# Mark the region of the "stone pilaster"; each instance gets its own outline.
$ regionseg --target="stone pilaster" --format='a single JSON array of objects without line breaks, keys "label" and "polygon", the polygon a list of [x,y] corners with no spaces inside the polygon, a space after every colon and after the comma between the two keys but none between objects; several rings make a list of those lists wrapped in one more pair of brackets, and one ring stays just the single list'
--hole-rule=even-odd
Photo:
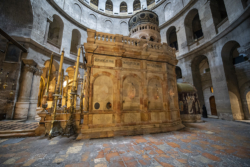
[{"label": "stone pilaster", "polygon": [[33,79],[31,90],[30,99],[30,104],[28,114],[28,118],[26,119],[31,120],[35,120],[36,117],[38,117],[37,114],[36,110],[37,108],[38,98],[40,82],[41,76],[43,73],[43,67],[39,66],[41,67],[38,67],[34,74]]},{"label": "stone pilaster", "polygon": [[36,73],[37,69],[35,66],[38,64],[33,60],[27,59],[23,59],[24,66],[23,66],[21,74],[19,90],[19,95],[15,108],[14,119],[21,120],[25,120],[27,119],[30,103],[30,98],[32,85],[34,73],[35,71]]}]

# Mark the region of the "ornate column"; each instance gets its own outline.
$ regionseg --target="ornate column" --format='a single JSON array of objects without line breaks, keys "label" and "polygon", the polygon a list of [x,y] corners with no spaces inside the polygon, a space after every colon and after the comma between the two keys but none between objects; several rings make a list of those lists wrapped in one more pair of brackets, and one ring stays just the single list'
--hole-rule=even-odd
[{"label": "ornate column", "polygon": [[49,30],[50,24],[51,23],[53,22],[53,17],[48,17],[47,19],[47,23],[45,33],[43,44],[45,44],[47,42]]},{"label": "ornate column", "polygon": [[34,73],[32,85],[31,90],[30,101],[30,105],[28,113],[28,118],[26,119],[31,120],[35,120],[35,118],[37,114],[36,109],[37,109],[38,97],[40,83],[41,75],[43,74],[43,70],[44,66],[39,66],[41,67],[37,67],[37,69],[35,73]]},{"label": "ornate column", "polygon": [[22,120],[22,119],[26,120],[27,119],[30,103],[30,97],[32,84],[34,72],[38,69],[35,67],[37,64],[34,60],[28,59],[22,59],[23,63],[25,64],[22,69],[20,80],[19,92],[19,96],[15,107],[14,119],[18,120]]}]

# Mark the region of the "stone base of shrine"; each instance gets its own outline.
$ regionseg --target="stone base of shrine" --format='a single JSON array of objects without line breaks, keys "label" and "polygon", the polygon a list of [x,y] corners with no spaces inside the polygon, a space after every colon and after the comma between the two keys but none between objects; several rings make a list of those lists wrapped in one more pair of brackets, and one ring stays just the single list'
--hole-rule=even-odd
[{"label": "stone base of shrine", "polygon": [[144,125],[122,126],[119,126],[117,125],[114,127],[92,128],[86,129],[84,129],[89,127],[84,127],[84,125],[82,125],[82,128],[80,133],[77,138],[77,140],[83,139],[98,138],[105,138],[119,136],[141,135],[148,134],[156,133],[160,133],[172,131],[176,131],[181,129],[185,127],[181,122],[182,121],[175,121],[177,122],[167,123],[152,124]]},{"label": "stone base of shrine", "polygon": [[183,123],[200,123],[205,121],[201,120],[201,114],[181,114],[180,116]]}]

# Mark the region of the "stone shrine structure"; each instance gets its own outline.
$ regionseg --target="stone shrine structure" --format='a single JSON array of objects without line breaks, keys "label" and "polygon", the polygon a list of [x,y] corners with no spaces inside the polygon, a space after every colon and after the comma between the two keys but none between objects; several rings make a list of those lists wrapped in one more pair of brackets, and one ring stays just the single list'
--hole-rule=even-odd
[{"label": "stone shrine structure", "polygon": [[[132,17],[129,25],[130,33],[137,31],[136,39],[120,35],[116,35],[98,32],[89,29],[87,43],[84,44],[86,53],[85,54],[87,61],[87,69],[85,91],[85,101],[84,105],[85,109],[83,125],[78,139],[83,138],[89,138],[110,137],[122,135],[129,135],[153,133],[163,132],[181,129],[184,127],[181,122],[178,104],[178,97],[175,70],[175,66],[177,62],[175,54],[175,49],[170,47],[166,43],[162,44],[157,41],[160,41],[159,36],[153,38],[158,42],[151,42],[152,37],[147,33],[146,29],[158,29],[158,16],[154,13],[150,11],[142,11]],[[137,39],[145,33],[146,39]],[[153,24],[153,27],[148,25]]]}]

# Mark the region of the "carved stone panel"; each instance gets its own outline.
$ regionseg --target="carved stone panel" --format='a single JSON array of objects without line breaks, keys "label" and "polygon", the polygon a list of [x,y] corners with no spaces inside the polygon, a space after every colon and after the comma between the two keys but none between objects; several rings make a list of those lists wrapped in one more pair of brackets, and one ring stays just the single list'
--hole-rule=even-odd
[{"label": "carved stone panel", "polygon": [[137,78],[136,78],[132,76],[129,76],[124,80],[123,85],[123,110],[139,110],[140,108],[140,83]]},{"label": "carved stone panel", "polygon": [[151,79],[150,81],[149,79],[148,86],[148,109],[151,110],[159,110],[163,109],[163,102],[162,89],[162,85],[159,80],[155,79]]},{"label": "carved stone panel", "polygon": [[93,84],[93,110],[113,110],[113,83],[110,77],[106,76],[100,76],[96,78]]}]

